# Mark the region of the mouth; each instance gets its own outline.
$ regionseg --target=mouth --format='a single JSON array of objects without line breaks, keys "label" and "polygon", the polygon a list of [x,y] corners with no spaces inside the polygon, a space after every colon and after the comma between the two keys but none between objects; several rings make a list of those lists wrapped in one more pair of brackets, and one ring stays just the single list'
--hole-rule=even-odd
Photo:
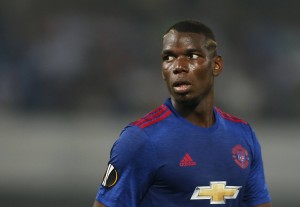
[{"label": "mouth", "polygon": [[187,81],[176,81],[178,82],[174,82],[172,86],[174,90],[175,93],[181,94],[185,94],[189,92],[191,87],[191,83]]}]

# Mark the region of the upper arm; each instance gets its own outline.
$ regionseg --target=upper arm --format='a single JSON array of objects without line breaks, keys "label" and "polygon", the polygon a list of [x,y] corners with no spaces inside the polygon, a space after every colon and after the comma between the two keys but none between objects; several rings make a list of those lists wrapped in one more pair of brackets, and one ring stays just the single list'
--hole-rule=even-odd
[{"label": "upper arm", "polygon": [[139,206],[145,194],[150,186],[155,175],[155,170],[156,166],[154,149],[151,143],[149,143],[147,135],[138,129],[131,129],[123,132],[120,137],[114,145],[112,149],[108,168],[106,174],[97,194],[96,200],[104,204],[104,205],[117,207],[126,205],[127,206]]}]

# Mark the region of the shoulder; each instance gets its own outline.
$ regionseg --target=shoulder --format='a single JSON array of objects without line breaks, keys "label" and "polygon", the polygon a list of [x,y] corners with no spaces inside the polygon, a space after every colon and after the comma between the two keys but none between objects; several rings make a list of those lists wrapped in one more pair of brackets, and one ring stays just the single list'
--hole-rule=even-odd
[{"label": "shoulder", "polygon": [[239,118],[223,111],[219,108],[218,107],[214,107],[215,111],[224,119],[231,122],[236,123],[240,123],[246,125],[250,125],[247,122],[242,119]]},{"label": "shoulder", "polygon": [[135,126],[128,125],[128,126],[124,128],[117,140],[114,143],[111,149],[110,156],[110,163],[119,168],[119,169],[124,168],[130,163],[133,161],[136,162],[141,159],[146,157],[153,153],[154,148],[152,143],[145,131]]},{"label": "shoulder", "polygon": [[126,147],[130,146],[133,150],[134,148],[138,149],[145,145],[151,144],[151,139],[148,137],[152,137],[153,133],[157,133],[157,130],[150,127],[156,125],[159,123],[163,122],[163,120],[167,118],[171,113],[170,109],[165,105],[163,104],[161,105],[144,116],[136,121],[132,122],[125,127],[120,134],[119,138],[116,141],[113,147],[116,148],[125,148],[125,152],[127,150]]},{"label": "shoulder", "polygon": [[245,140],[249,145],[250,146],[255,147],[259,146],[259,143],[254,130],[250,124],[244,120],[225,112],[220,109],[214,106],[215,110],[221,118],[222,126],[226,129],[232,133],[233,133],[240,136],[238,137],[243,137]]},{"label": "shoulder", "polygon": [[[127,151],[128,146],[130,146],[131,150],[137,149],[138,150],[145,147],[151,147],[156,142],[156,138],[162,129],[165,129],[166,123],[163,121],[168,117],[169,117],[172,112],[170,110],[166,105],[163,104],[158,107],[136,121],[132,122],[125,127],[120,134],[119,138],[116,141],[113,147],[114,151],[116,149],[119,151]],[[161,123],[163,123],[163,128]]]},{"label": "shoulder", "polygon": [[156,124],[162,121],[172,114],[171,110],[164,104],[161,105],[147,114],[143,117],[138,119],[137,121],[130,123],[130,126],[135,126],[141,129],[143,129]]},{"label": "shoulder", "polygon": [[242,137],[247,137],[251,139],[253,138],[253,130],[249,123],[242,119],[230,114],[223,111],[217,107],[214,107],[215,110],[222,126],[233,133],[241,134],[245,136]]}]

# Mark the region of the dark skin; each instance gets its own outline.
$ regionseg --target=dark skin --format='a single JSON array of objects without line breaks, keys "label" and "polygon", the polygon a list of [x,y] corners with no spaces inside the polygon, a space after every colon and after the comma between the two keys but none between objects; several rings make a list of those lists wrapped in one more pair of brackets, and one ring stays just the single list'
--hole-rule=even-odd
[{"label": "dark skin", "polygon": [[[215,54],[206,47],[208,39],[204,35],[196,33],[183,33],[172,30],[164,36],[162,52],[162,76],[165,81],[171,97],[171,101],[173,105],[178,112],[180,114],[193,124],[203,127],[209,127],[214,124],[215,120],[213,112],[214,100],[214,78],[219,75],[220,75],[223,69],[223,62],[222,57]],[[261,204],[253,207],[271,207],[271,203]],[[93,207],[106,207],[97,201],[96,200]]]},{"label": "dark skin", "polygon": [[162,76],[165,81],[171,96],[171,100],[174,107],[181,115],[194,124],[203,127],[210,127],[215,122],[213,112],[214,88],[214,78],[222,72],[223,66],[222,56],[212,56],[210,51],[205,47],[207,41],[205,35],[194,33],[183,33],[171,30],[169,33],[164,36],[162,54]]}]

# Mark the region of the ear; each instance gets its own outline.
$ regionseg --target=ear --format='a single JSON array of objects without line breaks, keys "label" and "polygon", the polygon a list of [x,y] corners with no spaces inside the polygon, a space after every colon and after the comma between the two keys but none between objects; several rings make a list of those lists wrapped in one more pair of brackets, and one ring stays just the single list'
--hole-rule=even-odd
[{"label": "ear", "polygon": [[223,70],[223,59],[222,57],[218,55],[219,56],[214,57],[214,60],[213,71],[212,71],[214,76],[216,76],[220,75]]}]

